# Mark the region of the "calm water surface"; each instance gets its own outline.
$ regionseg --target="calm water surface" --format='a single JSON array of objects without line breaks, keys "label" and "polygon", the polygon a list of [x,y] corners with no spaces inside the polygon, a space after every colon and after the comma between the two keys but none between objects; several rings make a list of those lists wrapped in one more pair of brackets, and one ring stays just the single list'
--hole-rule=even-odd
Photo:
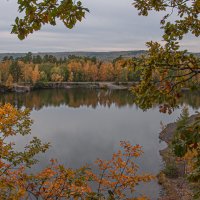
[{"label": "calm water surface", "polygon": [[[27,107],[31,109],[31,117],[34,121],[32,128],[32,134],[25,137],[16,137],[15,141],[19,149],[27,143],[33,136],[37,136],[44,142],[51,142],[51,147],[46,154],[39,156],[40,164],[34,166],[33,171],[40,169],[48,164],[51,158],[56,158],[62,163],[69,167],[79,167],[86,163],[90,164],[98,158],[105,159],[110,159],[112,153],[118,149],[120,140],[128,140],[133,144],[139,144],[143,146],[144,154],[137,162],[140,166],[140,172],[148,172],[156,175],[162,167],[162,160],[159,154],[159,150],[164,148],[165,144],[159,141],[158,135],[161,130],[161,121],[165,124],[172,122],[180,115],[180,109],[175,110],[171,116],[159,113],[159,109],[156,107],[146,112],[144,112],[133,104],[133,96],[127,91],[114,91],[83,89],[78,89],[68,89],[40,90],[24,94],[6,94],[0,96],[0,102],[9,102],[18,107]],[[180,102],[180,106],[188,105],[192,115],[200,106],[200,95],[186,94]],[[139,186],[137,194],[144,193],[156,200],[161,189],[156,181],[149,184]]]}]

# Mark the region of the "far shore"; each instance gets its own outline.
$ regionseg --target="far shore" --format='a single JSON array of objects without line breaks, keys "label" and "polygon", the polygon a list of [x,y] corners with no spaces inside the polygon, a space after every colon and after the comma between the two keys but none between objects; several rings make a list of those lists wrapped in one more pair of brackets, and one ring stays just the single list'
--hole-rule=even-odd
[{"label": "far shore", "polygon": [[36,83],[33,87],[33,85],[23,83],[17,84],[13,84],[13,86],[9,87],[0,85],[0,93],[14,92],[18,93],[22,93],[31,91],[37,89],[47,89],[62,88],[66,89],[75,88],[86,88],[101,89],[120,90],[127,90],[131,87],[137,83],[135,82],[46,82],[44,83]]},{"label": "far shore", "polygon": [[[15,83],[11,86],[10,87],[3,85],[2,86],[0,82],[0,94],[3,93],[13,92],[16,93],[22,93],[29,92],[33,90],[42,89],[64,89],[79,88],[98,89],[120,90],[128,90],[132,87],[138,84],[138,82],[112,82],[106,81],[102,82],[98,81],[96,82],[39,82],[33,85],[34,84],[26,83]],[[191,90],[188,88],[182,88],[181,92],[187,92]]]}]

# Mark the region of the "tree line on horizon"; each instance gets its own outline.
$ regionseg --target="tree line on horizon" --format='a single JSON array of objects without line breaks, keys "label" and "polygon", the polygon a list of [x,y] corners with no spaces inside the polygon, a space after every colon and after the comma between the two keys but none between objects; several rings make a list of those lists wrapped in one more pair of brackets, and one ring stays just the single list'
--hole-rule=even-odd
[{"label": "tree line on horizon", "polygon": [[122,82],[133,81],[139,81],[139,74],[134,72],[134,69],[132,63],[138,58],[127,58],[119,57],[111,61],[102,61],[98,60],[94,57],[91,58],[87,57],[80,57],[71,55],[67,58],[61,59],[63,58],[58,59],[54,56],[50,55],[46,55],[42,58],[40,55],[34,56],[29,52],[23,57],[18,58],[14,59],[11,57],[4,57],[0,64],[0,84],[11,88],[14,83],[18,84],[22,83],[34,85],[38,83],[53,82],[81,82],[110,81]]},{"label": "tree line on horizon", "polygon": [[[11,88],[15,84],[31,85],[36,86],[44,83],[51,82],[94,82],[98,81],[125,82],[142,82],[143,79],[141,75],[142,71],[134,69],[137,67],[143,62],[143,57],[125,58],[121,56],[111,61],[101,61],[94,57],[81,57],[72,55],[67,58],[59,58],[59,59],[52,55],[46,55],[42,57],[39,55],[35,56],[30,52],[23,57],[16,58],[10,57],[4,57],[0,63],[0,85],[2,85]],[[163,78],[158,71],[154,71],[151,75],[155,83],[162,83]],[[189,88],[194,82],[196,86],[200,83],[199,76],[195,76],[187,83]],[[179,77],[183,75],[187,74],[187,70],[182,71],[184,72],[179,71]],[[167,72],[172,76],[177,76],[176,72],[172,71]],[[188,71],[189,74],[189,68]]]}]

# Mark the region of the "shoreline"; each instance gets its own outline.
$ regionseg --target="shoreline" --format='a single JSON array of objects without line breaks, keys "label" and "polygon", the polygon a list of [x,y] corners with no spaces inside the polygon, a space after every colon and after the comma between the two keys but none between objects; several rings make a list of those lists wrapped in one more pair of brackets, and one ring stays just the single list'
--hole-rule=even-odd
[{"label": "shoreline", "polygon": [[52,89],[59,88],[63,89],[80,88],[86,88],[101,89],[120,90],[127,90],[131,87],[137,83],[133,82],[47,82],[45,83],[38,83],[33,86],[34,85],[22,84],[13,84],[13,86],[12,87],[8,87],[3,85],[0,85],[0,93],[14,92],[15,93],[24,93],[29,92],[33,90],[42,89]]},{"label": "shoreline", "polygon": [[[175,200],[179,199],[184,200],[191,200],[193,196],[192,188],[192,184],[187,181],[185,171],[185,162],[183,161],[178,161],[176,157],[173,154],[170,148],[170,144],[173,138],[177,126],[177,122],[172,122],[174,123],[169,123],[164,129],[164,130],[160,132],[159,137],[159,139],[165,142],[166,142],[167,146],[165,149],[159,151],[165,165],[166,166],[175,166],[174,170],[173,167],[171,170],[172,176],[167,175],[165,171],[167,169],[162,170],[158,175],[158,180],[159,184],[163,187],[164,191],[165,194],[158,199],[161,200]],[[188,123],[192,123],[198,114],[196,114],[189,117]]]}]

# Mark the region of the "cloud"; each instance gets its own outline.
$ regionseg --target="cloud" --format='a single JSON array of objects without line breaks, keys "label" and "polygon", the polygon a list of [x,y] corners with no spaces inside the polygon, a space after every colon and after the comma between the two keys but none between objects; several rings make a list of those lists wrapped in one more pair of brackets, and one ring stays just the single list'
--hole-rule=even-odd
[{"label": "cloud", "polygon": [[[150,40],[161,41],[162,31],[160,27],[159,21],[163,13],[154,13],[146,17],[138,16],[138,11],[132,7],[132,0],[83,0],[84,5],[90,9],[90,13],[86,14],[86,19],[76,25],[74,29],[70,30],[65,27],[60,21],[56,27],[48,25],[44,26],[39,32],[35,32],[34,34],[29,36],[23,41],[19,41],[16,35],[10,35],[11,25],[18,14],[16,1],[10,1],[1,1],[0,14],[0,24],[1,28],[0,33],[0,52],[24,52],[31,51],[35,52],[48,51],[100,51],[123,50],[145,49],[145,42]],[[183,42],[183,48],[187,47],[191,51],[198,51],[199,43],[195,38],[189,36],[186,42]]]}]

